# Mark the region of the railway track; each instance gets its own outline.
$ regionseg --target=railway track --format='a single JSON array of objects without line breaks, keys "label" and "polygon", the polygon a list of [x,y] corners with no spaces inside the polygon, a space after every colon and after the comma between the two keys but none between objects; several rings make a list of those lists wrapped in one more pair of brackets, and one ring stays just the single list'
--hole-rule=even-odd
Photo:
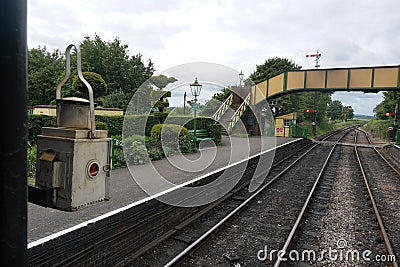
[{"label": "railway track", "polygon": [[[325,168],[321,173],[321,177],[314,191],[310,191],[309,198],[310,202],[304,204],[305,212],[299,214],[297,220],[298,224],[294,225],[281,250],[285,252],[276,261],[274,266],[279,266],[283,263],[287,266],[299,266],[299,261],[306,266],[313,264],[319,266],[343,266],[343,264],[353,266],[398,266],[393,257],[398,249],[399,240],[398,239],[399,225],[398,217],[387,221],[388,216],[393,214],[386,207],[380,192],[385,192],[387,198],[398,209],[399,202],[393,203],[393,191],[386,188],[378,188],[376,184],[370,185],[371,180],[385,175],[367,172],[363,166],[372,163],[390,165],[374,146],[367,148],[358,145],[372,144],[365,132],[356,130],[345,138],[348,143],[352,138],[353,147],[347,146],[342,146],[332,149],[333,154]],[[393,180],[389,181],[385,178],[382,182],[392,184]],[[385,173],[390,172],[381,166],[379,167]],[[365,159],[360,157],[360,153],[364,153]],[[395,169],[391,167],[393,173],[398,174]],[[377,170],[377,165],[369,170]],[[361,132],[363,138],[357,138]],[[396,243],[395,250],[391,245]],[[371,151],[372,148],[375,152],[366,154]],[[377,194],[379,202],[375,201]],[[290,262],[286,262],[289,257]]]},{"label": "railway track", "polygon": [[[387,233],[386,237],[384,236],[388,254],[396,256],[396,259],[400,259],[400,212],[399,208],[400,182],[400,173],[398,169],[399,166],[390,161],[375,148],[357,148],[360,160],[364,172],[366,183],[369,183],[371,193],[375,198],[375,203],[376,209],[381,213],[381,223]],[[366,133],[362,131],[369,144],[372,142]],[[398,266],[396,262],[391,266]]]},{"label": "railway track", "polygon": [[[329,146],[321,144],[315,144],[314,146],[297,154],[292,156],[288,162],[283,163],[272,169],[263,186],[252,195],[246,190],[237,190],[216,206],[200,215],[194,215],[194,219],[189,219],[189,223],[184,223],[174,228],[174,233],[156,244],[140,255],[136,256],[130,263],[134,265],[161,265],[170,266],[178,264],[183,266],[202,265],[221,265],[238,262],[242,260],[248,263],[252,261],[260,263],[257,257],[257,251],[237,253],[239,245],[241,251],[248,250],[255,247],[263,249],[267,236],[274,237],[270,240],[272,246],[278,247],[282,241],[284,235],[278,236],[276,231],[282,231],[282,234],[290,230],[285,226],[294,221],[299,210],[297,207],[303,202],[306,196],[303,192],[303,188],[311,188],[314,183],[314,178],[319,174],[319,168],[311,167],[304,168],[305,162],[311,162],[322,165],[329,152]],[[254,224],[246,230],[249,237],[253,238],[253,244],[247,244],[245,240],[241,244],[233,244],[231,237],[224,238],[224,229],[232,230],[239,236],[250,222]],[[222,235],[221,239],[224,244],[213,245],[209,237]],[[340,134],[336,133],[326,137],[325,140],[337,140],[344,135],[342,130]],[[261,210],[259,219],[250,214],[255,209]],[[213,260],[206,257],[214,253]],[[295,201],[287,196],[297,196]],[[244,222],[235,222],[238,220],[244,220]],[[297,173],[298,178],[293,180]],[[240,217],[236,215],[240,212]],[[287,187],[288,183],[292,186]]]}]

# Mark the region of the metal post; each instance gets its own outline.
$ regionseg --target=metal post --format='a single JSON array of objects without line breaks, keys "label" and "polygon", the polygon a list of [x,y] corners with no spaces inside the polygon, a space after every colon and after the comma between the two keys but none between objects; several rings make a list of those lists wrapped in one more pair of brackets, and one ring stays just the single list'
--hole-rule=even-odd
[{"label": "metal post", "polygon": [[115,140],[116,139],[112,138],[111,143],[111,167],[112,171],[114,168],[114,155],[115,151],[114,153]]},{"label": "metal post", "polygon": [[184,103],[183,108],[183,114],[186,114],[186,90],[184,93],[184,100],[183,103],[184,101],[183,105]]},{"label": "metal post", "polygon": [[1,215],[0,226],[0,246],[2,257],[1,266],[27,266],[27,130],[26,126],[27,120],[27,0],[6,0],[0,2],[0,20],[2,41],[0,45],[0,79],[2,83],[1,93],[3,100],[1,106],[2,136],[0,146],[0,211]]},{"label": "metal post", "polygon": [[196,126],[196,117],[197,101],[197,97],[195,96],[193,108],[194,108],[194,150],[197,151],[197,141]]}]

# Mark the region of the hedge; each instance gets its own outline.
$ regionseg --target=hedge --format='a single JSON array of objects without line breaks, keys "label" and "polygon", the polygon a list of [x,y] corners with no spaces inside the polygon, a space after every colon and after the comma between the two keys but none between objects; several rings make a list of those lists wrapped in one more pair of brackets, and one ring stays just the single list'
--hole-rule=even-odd
[{"label": "hedge", "polygon": [[[139,135],[143,135],[143,129],[140,128],[145,124],[145,135],[150,137],[153,126],[157,124],[162,124],[166,121],[169,124],[176,124],[181,125],[188,129],[193,129],[193,119],[186,116],[169,116],[167,117],[168,113],[160,112],[155,112],[149,115],[139,115],[117,116],[96,116],[96,123],[99,129],[108,129],[108,136],[122,135],[123,124],[125,119],[125,129],[124,136]],[[35,143],[36,136],[41,133],[41,127],[56,127],[56,117],[41,115],[28,115],[28,127],[29,131],[28,138],[29,141]],[[196,120],[196,129],[208,129],[209,125],[216,123],[213,119],[206,117],[198,117]]]},{"label": "hedge", "polygon": [[172,142],[179,143],[174,139],[180,137],[185,136],[189,137],[189,133],[187,129],[186,128],[179,125],[173,124],[157,124],[152,127],[151,134],[151,138],[156,141],[160,141],[164,140],[167,142]]},{"label": "hedge", "polygon": [[213,138],[217,146],[221,144],[221,128],[222,128],[221,124],[217,123],[215,124],[210,124],[208,128],[209,128],[208,131],[210,137]]},{"label": "hedge", "polygon": [[32,145],[36,143],[36,136],[41,134],[41,128],[44,127],[56,127],[56,117],[43,115],[28,115],[28,140]]}]

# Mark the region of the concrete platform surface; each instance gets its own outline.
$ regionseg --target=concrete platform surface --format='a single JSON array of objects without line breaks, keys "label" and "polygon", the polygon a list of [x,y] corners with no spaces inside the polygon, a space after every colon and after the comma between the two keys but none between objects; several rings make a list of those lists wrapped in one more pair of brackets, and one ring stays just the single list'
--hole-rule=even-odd
[{"label": "concrete platform surface", "polygon": [[[73,226],[111,211],[122,207],[150,196],[134,181],[138,177],[144,178],[151,182],[154,179],[153,174],[156,169],[165,179],[175,184],[178,184],[186,182],[244,159],[276,146],[295,140],[297,138],[278,138],[252,137],[248,138],[230,137],[223,137],[221,146],[216,147],[207,143],[201,144],[198,152],[193,154],[185,155],[173,156],[169,158],[151,162],[151,164],[139,165],[128,168],[112,170],[111,181],[110,200],[103,202],[72,212],[67,212],[39,206],[34,204],[28,203],[28,243]],[[162,187],[157,187],[157,190],[162,190]],[[131,173],[136,177],[134,179]]]}]

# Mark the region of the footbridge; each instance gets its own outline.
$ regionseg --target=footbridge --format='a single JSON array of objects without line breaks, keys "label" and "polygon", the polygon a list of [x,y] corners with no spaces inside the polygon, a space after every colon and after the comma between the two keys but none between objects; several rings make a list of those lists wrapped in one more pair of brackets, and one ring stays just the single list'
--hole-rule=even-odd
[{"label": "footbridge", "polygon": [[380,91],[400,91],[400,65],[394,66],[384,66],[322,69],[302,70],[298,70],[286,71],[271,78],[265,80],[247,89],[241,88],[242,97],[234,93],[224,102],[213,116],[213,118],[225,126],[226,134],[231,134],[238,122],[242,117],[246,115],[249,106],[254,106],[266,99],[273,99],[289,93],[314,91],[330,93],[337,91],[360,91],[366,93],[376,93]]},{"label": "footbridge", "polygon": [[383,66],[367,67],[345,68],[320,69],[306,70],[300,70],[286,71],[278,75],[260,82],[251,88],[251,99],[250,103],[254,105],[265,99],[269,99],[276,98],[283,95],[296,92],[307,91],[315,91],[331,93],[337,91],[361,91],[367,93],[376,93],[380,91],[395,91],[400,90],[400,65],[394,66]]}]

